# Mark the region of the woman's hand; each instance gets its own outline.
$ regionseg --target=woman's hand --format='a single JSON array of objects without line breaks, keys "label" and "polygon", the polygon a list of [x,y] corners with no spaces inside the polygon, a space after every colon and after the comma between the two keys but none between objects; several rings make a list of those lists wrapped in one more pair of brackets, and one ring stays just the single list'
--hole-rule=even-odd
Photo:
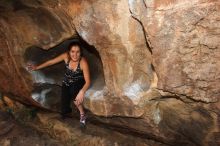
[{"label": "woman's hand", "polygon": [[29,63],[28,65],[27,63],[27,70],[29,71],[33,71],[37,70],[37,66]]},{"label": "woman's hand", "polygon": [[85,93],[81,90],[80,90],[76,97],[74,102],[75,102],[76,105],[78,105],[82,104],[84,99],[84,95]]}]

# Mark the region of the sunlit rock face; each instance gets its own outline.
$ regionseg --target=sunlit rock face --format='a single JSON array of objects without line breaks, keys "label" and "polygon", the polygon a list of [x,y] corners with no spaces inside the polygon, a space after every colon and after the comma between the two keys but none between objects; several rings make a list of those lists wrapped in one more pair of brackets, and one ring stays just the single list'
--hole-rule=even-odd
[{"label": "sunlit rock face", "polygon": [[219,48],[220,40],[218,35],[220,26],[219,19],[220,15],[219,10],[219,1],[215,0],[211,1],[202,0],[196,1],[192,1],[188,0],[184,1],[178,1],[166,0],[164,1],[133,1],[131,5],[131,10],[134,17],[141,21],[147,33],[147,36],[151,45],[153,56],[153,62],[158,78],[158,88],[171,93],[188,96],[188,97],[198,101],[209,102],[213,102],[217,101],[220,94],[220,86],[219,81],[220,67],[219,69],[220,61],[217,59],[220,54]]},{"label": "sunlit rock face", "polygon": [[107,124],[127,130],[142,137],[156,140],[165,144],[174,145],[218,145],[220,141],[219,123],[220,107],[219,101],[220,91],[220,63],[219,59],[220,55],[220,36],[220,5],[218,0],[175,0],[120,0],[114,1],[92,0],[36,1],[19,0],[15,2],[3,0],[0,4],[1,11],[0,16],[0,78],[1,82],[0,87],[1,92],[26,103],[45,107],[53,110],[58,109],[60,89],[63,72],[63,63],[35,72],[28,72],[25,68],[27,62],[40,63],[65,51],[66,45],[71,38],[80,38],[86,42],[84,50],[90,64],[92,79],[92,84],[86,95],[85,106],[93,115],[91,119],[95,121],[101,121]]}]

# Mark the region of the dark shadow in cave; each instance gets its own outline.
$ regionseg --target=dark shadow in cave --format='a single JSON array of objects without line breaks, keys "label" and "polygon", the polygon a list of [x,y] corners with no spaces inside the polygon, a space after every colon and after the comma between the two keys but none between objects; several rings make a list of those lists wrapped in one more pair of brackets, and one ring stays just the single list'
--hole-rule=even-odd
[{"label": "dark shadow in cave", "polygon": [[3,95],[0,91],[0,100],[2,100],[3,96]]},{"label": "dark shadow in cave", "polygon": [[[27,48],[24,54],[24,56],[25,62],[35,64],[40,64],[65,52],[67,49],[68,44],[72,42],[73,41],[79,41],[83,50],[83,54],[89,63],[91,80],[91,85],[89,90],[93,92],[103,90],[103,89],[105,85],[103,69],[101,58],[98,52],[95,47],[91,46],[79,37],[80,38],[73,38],[66,40],[54,47],[49,49],[50,50],[44,50],[41,48],[34,46]],[[32,92],[32,98],[38,102],[44,107],[49,108],[49,109],[58,111],[60,106],[61,87],[62,83],[63,76],[65,72],[65,66],[64,62],[62,62],[42,69],[37,71],[34,71],[30,72],[32,75],[34,83],[34,88]]]}]

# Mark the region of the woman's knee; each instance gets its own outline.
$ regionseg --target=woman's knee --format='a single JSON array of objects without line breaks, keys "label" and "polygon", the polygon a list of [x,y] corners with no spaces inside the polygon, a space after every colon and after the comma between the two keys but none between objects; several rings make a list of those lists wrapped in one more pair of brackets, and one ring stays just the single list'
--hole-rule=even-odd
[{"label": "woman's knee", "polygon": [[73,102],[75,105],[76,106],[78,107],[78,105],[75,99]]}]

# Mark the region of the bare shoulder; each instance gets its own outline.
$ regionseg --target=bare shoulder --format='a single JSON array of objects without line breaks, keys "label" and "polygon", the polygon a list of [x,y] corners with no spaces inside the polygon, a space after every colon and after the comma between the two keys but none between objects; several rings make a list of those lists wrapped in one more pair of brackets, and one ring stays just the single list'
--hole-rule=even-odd
[{"label": "bare shoulder", "polygon": [[68,62],[68,53],[66,52],[60,55],[62,56],[62,57],[65,62]]},{"label": "bare shoulder", "polygon": [[85,57],[82,57],[80,63],[81,66],[83,67],[88,66],[88,63]]},{"label": "bare shoulder", "polygon": [[87,59],[84,57],[81,58],[81,63],[84,63],[82,64],[86,63],[87,65]]}]

